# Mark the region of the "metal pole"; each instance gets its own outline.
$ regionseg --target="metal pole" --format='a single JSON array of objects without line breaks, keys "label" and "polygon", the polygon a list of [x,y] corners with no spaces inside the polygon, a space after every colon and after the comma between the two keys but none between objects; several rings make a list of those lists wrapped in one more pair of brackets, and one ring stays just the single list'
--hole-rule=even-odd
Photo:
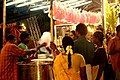
[{"label": "metal pole", "polygon": [[3,46],[4,46],[6,41],[5,37],[6,29],[6,0],[3,0]]},{"label": "metal pole", "polygon": [[53,22],[53,0],[50,0],[50,30],[51,36],[51,40],[54,41],[53,36],[53,25],[54,27]]}]

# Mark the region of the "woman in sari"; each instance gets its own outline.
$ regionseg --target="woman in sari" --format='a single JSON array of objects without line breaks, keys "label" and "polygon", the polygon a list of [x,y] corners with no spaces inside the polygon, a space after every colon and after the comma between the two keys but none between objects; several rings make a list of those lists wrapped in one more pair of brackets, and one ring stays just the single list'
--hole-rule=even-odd
[{"label": "woman in sari", "polygon": [[92,66],[93,66],[92,69],[92,80],[103,80],[103,75],[105,67],[105,63],[107,62],[107,57],[105,49],[103,45],[104,36],[103,32],[99,31],[97,31],[93,34],[93,38],[91,39],[93,39],[93,43],[96,45],[96,49],[94,54],[94,58]]},{"label": "woman in sari", "polygon": [[84,68],[85,64],[85,61],[82,55],[75,53],[73,53],[73,47],[74,43],[72,39],[73,38],[71,38],[67,36],[65,36],[62,41],[63,49],[64,47],[65,52],[62,52],[58,55],[57,56],[54,61],[53,68],[53,69],[55,80],[87,80],[86,74],[85,71],[85,66]]}]

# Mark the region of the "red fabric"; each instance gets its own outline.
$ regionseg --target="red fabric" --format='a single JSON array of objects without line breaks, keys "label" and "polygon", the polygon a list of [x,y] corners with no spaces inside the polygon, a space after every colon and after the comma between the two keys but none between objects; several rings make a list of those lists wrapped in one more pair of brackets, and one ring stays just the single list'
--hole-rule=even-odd
[{"label": "red fabric", "polygon": [[0,56],[0,80],[18,80],[18,75],[17,72],[18,74],[17,70],[18,72],[17,67],[18,58],[16,57],[21,56],[23,56],[26,52],[22,50],[18,47],[15,45],[8,42],[7,42],[3,48],[2,48]]},{"label": "red fabric", "polygon": [[12,27],[10,31],[10,33],[15,35],[16,36],[16,40],[18,41],[16,43],[17,45],[20,40],[20,36],[21,32],[17,29],[18,28]]},{"label": "red fabric", "polygon": [[[120,60],[119,60],[117,64],[119,65],[117,65],[119,68],[120,71]],[[120,54],[119,53],[118,59],[120,59]]]},{"label": "red fabric", "polygon": [[[108,51],[111,52],[109,51],[114,51],[120,49],[120,39],[116,36],[110,40],[108,44]],[[112,66],[114,70],[120,70],[120,53],[116,53],[111,55],[111,60]]]}]

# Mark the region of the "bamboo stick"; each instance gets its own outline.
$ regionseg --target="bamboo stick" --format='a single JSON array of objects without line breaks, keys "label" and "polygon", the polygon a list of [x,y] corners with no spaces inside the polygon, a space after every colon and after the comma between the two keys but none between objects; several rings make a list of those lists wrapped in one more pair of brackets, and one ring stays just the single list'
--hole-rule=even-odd
[{"label": "bamboo stick", "polygon": [[54,27],[53,22],[53,0],[50,0],[50,30],[51,36],[51,40],[54,41],[53,36],[53,25]]},{"label": "bamboo stick", "polygon": [[104,30],[104,34],[106,34],[106,10],[105,1],[103,0],[101,0],[101,6],[102,18],[102,22]]},{"label": "bamboo stick", "polygon": [[[54,27],[53,22],[53,0],[50,0],[50,29],[51,37],[51,41],[54,42],[53,35],[53,25]],[[54,53],[52,49],[52,53],[53,61],[55,58]]]},{"label": "bamboo stick", "polygon": [[3,45],[4,47],[6,40],[5,38],[6,34],[5,36],[6,30],[6,0],[3,0]]}]

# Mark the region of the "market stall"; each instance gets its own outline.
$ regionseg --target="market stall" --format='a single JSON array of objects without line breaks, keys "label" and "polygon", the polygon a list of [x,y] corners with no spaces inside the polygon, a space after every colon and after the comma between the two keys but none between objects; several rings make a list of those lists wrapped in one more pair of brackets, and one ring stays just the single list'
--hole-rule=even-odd
[{"label": "market stall", "polygon": [[[40,14],[41,10],[42,10],[43,13],[49,13],[50,21],[51,39],[53,41],[57,44],[56,45],[60,47],[62,40],[63,36],[68,35],[69,35],[70,31],[75,29],[76,24],[81,23],[83,23],[87,25],[90,33],[88,36],[92,36],[91,35],[99,24],[102,24],[103,16],[104,14],[105,16],[105,12],[103,13],[99,11],[100,12],[95,12],[84,10],[84,8],[82,6],[86,7],[85,6],[92,3],[92,1],[94,2],[94,0],[66,0],[62,0],[57,2],[56,0],[53,3],[53,0],[33,0],[23,0],[7,1],[7,5],[6,3],[6,0],[3,0],[4,3],[3,8],[3,47],[5,42],[6,24],[13,22],[17,22],[15,21],[21,20],[25,18],[27,20],[25,20],[29,27],[29,30],[31,34],[31,38],[34,40],[33,43],[35,48],[37,45],[36,40],[37,42],[40,38],[42,34],[41,35],[40,27],[46,24],[40,23],[38,19],[39,17],[34,15]],[[42,58],[37,55],[36,59],[32,59],[30,63],[18,63],[18,67],[19,77],[20,80],[53,80],[52,70],[53,56],[49,56],[50,58],[41,56],[43,57]],[[11,31],[12,34],[16,34],[18,38],[19,36],[19,32],[16,28],[12,26]],[[110,24],[110,22],[114,19],[112,18],[109,20],[109,17],[107,18],[109,21],[108,20],[111,28],[111,25],[113,30],[116,24]],[[111,13],[115,14],[114,9],[113,9]],[[7,10],[11,10],[11,13],[10,11],[6,11],[6,6],[7,6]],[[40,20],[43,21],[47,18],[43,19]],[[115,21],[116,21],[116,17],[114,17]],[[5,12],[6,14],[7,12],[7,18],[6,16]],[[16,19],[13,19],[11,18],[15,18]],[[110,11],[110,9],[107,10]],[[104,23],[105,25],[107,24],[105,23]],[[50,6],[50,10],[49,8]],[[111,14],[110,16],[112,16]],[[41,26],[39,26],[40,24]],[[106,3],[107,5],[107,2]],[[104,18],[105,20],[105,17]],[[33,45],[32,46],[33,48]]]}]

